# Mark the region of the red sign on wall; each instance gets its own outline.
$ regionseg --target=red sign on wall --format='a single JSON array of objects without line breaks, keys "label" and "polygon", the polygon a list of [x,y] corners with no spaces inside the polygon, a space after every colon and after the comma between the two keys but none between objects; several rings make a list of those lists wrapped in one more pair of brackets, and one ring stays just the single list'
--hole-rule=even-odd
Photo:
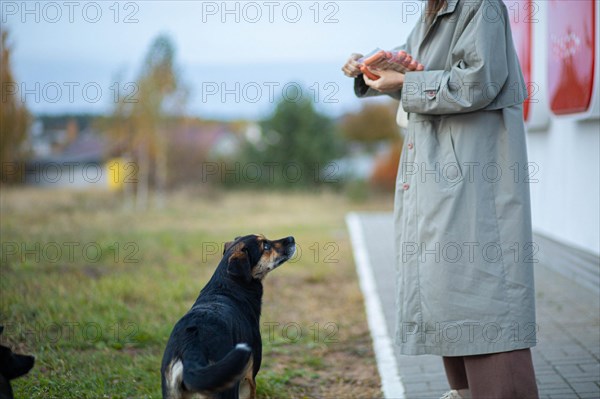
[{"label": "red sign on wall", "polygon": [[556,114],[573,114],[587,111],[591,101],[594,82],[595,40],[595,0],[548,0],[548,82],[551,110]]},{"label": "red sign on wall", "polygon": [[524,118],[527,122],[530,112],[530,100],[532,95],[534,95],[531,69],[532,67],[532,22],[537,22],[539,6],[531,0],[504,0],[508,10],[513,40],[527,88],[528,92],[528,97],[525,101],[523,106],[524,110]]}]

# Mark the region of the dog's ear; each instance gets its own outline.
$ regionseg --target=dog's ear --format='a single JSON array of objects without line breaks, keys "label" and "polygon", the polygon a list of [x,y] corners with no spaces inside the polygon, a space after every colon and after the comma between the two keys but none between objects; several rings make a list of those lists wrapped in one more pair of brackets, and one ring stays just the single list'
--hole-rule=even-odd
[{"label": "dog's ear", "polygon": [[228,261],[227,271],[229,275],[238,278],[242,279],[248,283],[252,280],[251,271],[251,267],[247,252],[244,248],[240,248],[242,249],[237,250],[231,255],[229,256]]},{"label": "dog's ear", "polygon": [[225,255],[225,254],[230,247],[231,249],[231,247],[234,243],[234,241],[229,241],[224,244],[223,255]]},{"label": "dog's ear", "polygon": [[227,251],[240,237],[241,236],[237,236],[233,241],[226,242],[224,245],[223,256]]}]

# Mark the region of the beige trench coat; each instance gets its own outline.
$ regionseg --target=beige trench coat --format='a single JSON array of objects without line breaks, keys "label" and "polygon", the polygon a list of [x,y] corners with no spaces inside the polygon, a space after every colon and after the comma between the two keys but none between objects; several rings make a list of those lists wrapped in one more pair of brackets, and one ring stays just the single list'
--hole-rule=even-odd
[{"label": "beige trench coat", "polygon": [[[528,172],[535,170],[527,161],[522,102],[528,95],[512,39],[508,12],[502,0],[448,0],[447,7],[439,12],[430,26],[421,18],[402,47],[427,67],[425,71],[407,72],[402,90],[390,95],[400,99],[409,120],[396,184],[395,215],[397,266],[397,324],[395,341],[404,355],[434,354],[445,356],[460,356],[508,351],[535,346],[536,338],[533,268],[537,247],[532,241]],[[359,76],[354,82],[357,96],[377,95]]]}]

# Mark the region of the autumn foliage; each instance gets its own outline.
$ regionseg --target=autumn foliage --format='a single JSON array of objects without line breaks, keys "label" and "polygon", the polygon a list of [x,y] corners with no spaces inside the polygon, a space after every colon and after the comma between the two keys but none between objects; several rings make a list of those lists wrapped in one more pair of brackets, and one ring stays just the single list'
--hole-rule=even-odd
[{"label": "autumn foliage", "polygon": [[[12,88],[16,87],[16,83],[11,70],[10,57],[11,47],[8,38],[8,31],[3,28],[0,33],[1,37],[0,60],[0,87],[2,87],[2,100],[0,104],[0,162],[3,166],[10,165],[14,165],[22,160],[24,153],[23,144],[27,136],[27,132],[30,121],[30,116],[28,111],[18,95],[14,95]],[[20,180],[21,177],[14,173],[7,173],[12,170],[8,167],[3,167],[0,176],[0,181],[5,182],[12,182]]]},{"label": "autumn foliage", "polygon": [[373,172],[370,178],[370,185],[375,189],[385,191],[393,191],[395,187],[395,183],[401,154],[402,144],[402,140],[396,140],[398,141],[391,142],[386,152],[376,157]]}]

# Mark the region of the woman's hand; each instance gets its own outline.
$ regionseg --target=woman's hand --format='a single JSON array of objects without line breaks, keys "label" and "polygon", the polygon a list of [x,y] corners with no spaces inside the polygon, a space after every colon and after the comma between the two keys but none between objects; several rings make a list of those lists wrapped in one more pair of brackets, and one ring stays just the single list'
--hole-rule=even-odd
[{"label": "woman's hand", "polygon": [[398,91],[402,88],[404,81],[404,74],[393,70],[372,70],[369,68],[373,73],[380,76],[380,78],[376,80],[371,80],[365,75],[362,76],[366,84],[373,89],[383,93]]},{"label": "woman's hand", "polygon": [[356,61],[360,58],[364,56],[363,55],[355,53],[353,53],[350,57],[346,63],[342,68],[342,70],[346,76],[353,78],[357,77],[361,72],[359,66],[360,68],[360,64]]}]

